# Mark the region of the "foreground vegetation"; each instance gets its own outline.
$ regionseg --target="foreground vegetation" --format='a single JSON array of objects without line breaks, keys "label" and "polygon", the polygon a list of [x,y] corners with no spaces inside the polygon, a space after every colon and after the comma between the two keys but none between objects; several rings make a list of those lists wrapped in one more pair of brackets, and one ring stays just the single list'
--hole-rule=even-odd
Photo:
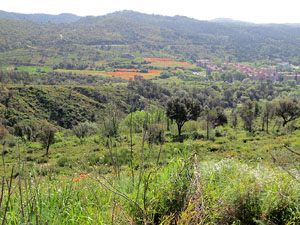
[{"label": "foreground vegetation", "polygon": [[298,138],[297,122],[289,127],[274,128],[276,121],[272,118],[269,131],[261,131],[259,119],[254,120],[251,133],[245,130],[244,123],[239,116],[238,122],[234,127],[234,120],[230,119],[229,124],[214,129],[210,127],[210,137],[206,136],[206,120],[187,121],[182,128],[181,143],[177,142],[177,123],[168,124],[164,111],[152,108],[145,112],[134,112],[121,121],[115,107],[108,109],[101,114],[102,121],[97,124],[86,123],[76,126],[71,130],[63,130],[56,133],[55,143],[51,145],[49,154],[45,154],[45,149],[42,144],[28,139],[26,134],[13,142],[6,138],[8,134],[2,126],[3,154],[1,208],[1,222],[11,224],[27,223],[32,224],[48,223],[53,224],[215,224],[296,224],[300,221],[299,202],[299,188],[297,166],[298,156],[289,150],[297,151],[300,145]]}]

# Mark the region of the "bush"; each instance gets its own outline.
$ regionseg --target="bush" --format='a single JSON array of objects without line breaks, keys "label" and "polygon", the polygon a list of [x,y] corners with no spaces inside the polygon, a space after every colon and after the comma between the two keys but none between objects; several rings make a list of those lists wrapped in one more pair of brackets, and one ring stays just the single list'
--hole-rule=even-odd
[{"label": "bush", "polygon": [[87,160],[90,166],[94,166],[99,164],[101,160],[101,157],[94,153],[90,155],[89,155]]},{"label": "bush", "polygon": [[59,169],[52,165],[47,165],[42,167],[41,167],[37,169],[37,174],[41,176],[49,176],[51,178],[54,173],[55,175],[59,174]]},{"label": "bush", "polygon": [[218,151],[223,149],[221,145],[216,144],[212,144],[209,148],[209,149],[211,152]]},{"label": "bush", "polygon": [[27,156],[26,159],[27,162],[31,161],[35,161],[35,159],[30,156]]},{"label": "bush", "polygon": [[72,129],[73,133],[79,138],[82,138],[87,137],[93,135],[97,133],[97,124],[88,122],[83,122],[85,123],[80,123]]},{"label": "bush", "polygon": [[[187,159],[181,159],[181,162],[178,161],[174,163],[176,165],[169,165],[172,171],[169,175],[169,179],[160,190],[157,190],[158,193],[152,205],[153,219],[155,224],[159,223],[166,217],[172,215],[176,216],[182,211],[186,204],[186,199],[188,194],[190,190],[191,181],[193,172],[193,164]],[[166,174],[163,175],[166,176]]]},{"label": "bush", "polygon": [[9,134],[8,138],[5,139],[5,143],[9,146],[8,147],[12,148],[16,146],[17,140],[14,136],[10,135]]},{"label": "bush", "polygon": [[38,159],[37,160],[38,165],[39,164],[48,163],[48,159],[44,158],[40,158]]},{"label": "bush", "polygon": [[0,141],[1,141],[8,137],[8,133],[9,134],[7,130],[4,126],[0,124]]},{"label": "bush", "polygon": [[258,196],[253,193],[247,193],[245,194],[237,197],[232,208],[233,208],[233,214],[234,214],[231,222],[233,222],[237,220],[242,224],[253,225],[257,225],[257,221],[260,219],[262,212],[261,214],[260,205],[260,200]]},{"label": "bush", "polygon": [[63,158],[59,158],[58,162],[57,160],[57,164],[60,168],[61,167],[69,166],[70,165],[69,160],[65,157],[61,157]]},{"label": "bush", "polygon": [[172,142],[181,142],[181,143],[185,140],[189,138],[189,135],[187,134],[182,134],[180,135],[172,135]]},{"label": "bush", "polygon": [[194,140],[204,139],[204,135],[201,133],[194,131],[196,132],[191,133],[190,137]]},{"label": "bush", "polygon": [[269,221],[273,223],[273,224],[282,225],[289,224],[290,220],[293,216],[294,212],[297,211],[297,203],[293,202],[288,203],[288,202],[283,199],[282,200],[279,204],[275,205],[275,207],[271,209],[270,210],[267,217]]},{"label": "bush", "polygon": [[[114,153],[113,156],[113,157],[117,159],[116,162],[117,162],[119,166],[128,164],[131,160],[131,154],[130,150],[126,148],[121,148],[123,149],[118,150],[117,157]],[[100,162],[106,165],[111,166],[113,165],[110,153],[107,150],[104,154],[103,158]]]},{"label": "bush", "polygon": [[221,131],[220,130],[216,130],[215,132],[215,136],[218,137],[222,137],[223,135]]}]

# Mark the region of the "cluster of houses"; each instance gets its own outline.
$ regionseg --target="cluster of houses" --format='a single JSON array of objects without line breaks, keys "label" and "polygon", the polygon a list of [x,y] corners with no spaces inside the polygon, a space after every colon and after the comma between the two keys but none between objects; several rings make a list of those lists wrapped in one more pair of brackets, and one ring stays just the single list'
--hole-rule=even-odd
[{"label": "cluster of houses", "polygon": [[[197,65],[206,69],[207,74],[209,74],[213,72],[221,72],[219,73],[230,72],[235,71],[244,73],[248,75],[250,79],[255,80],[264,80],[268,79],[274,81],[279,81],[296,80],[299,85],[300,83],[300,74],[293,72],[278,72],[276,68],[277,67],[262,68],[258,69],[246,64],[236,63],[224,63],[221,65],[216,65],[208,60],[204,59],[197,61]],[[287,63],[283,64],[286,65]]]}]

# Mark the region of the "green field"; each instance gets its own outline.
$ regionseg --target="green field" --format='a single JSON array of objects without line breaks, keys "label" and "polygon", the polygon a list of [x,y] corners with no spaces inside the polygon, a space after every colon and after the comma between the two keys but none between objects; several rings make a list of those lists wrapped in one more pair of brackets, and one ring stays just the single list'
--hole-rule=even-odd
[{"label": "green field", "polygon": [[72,70],[62,69],[58,69],[54,71],[67,73],[70,72],[75,74],[88,75],[103,76],[110,76],[104,71],[100,71],[84,70]]}]

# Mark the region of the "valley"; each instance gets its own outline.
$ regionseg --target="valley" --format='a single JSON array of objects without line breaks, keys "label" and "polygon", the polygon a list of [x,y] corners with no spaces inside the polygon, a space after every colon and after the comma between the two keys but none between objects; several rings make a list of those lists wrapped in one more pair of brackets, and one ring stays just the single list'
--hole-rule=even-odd
[{"label": "valley", "polygon": [[300,56],[300,27],[280,24],[257,24],[226,21],[202,21],[181,16],[172,17],[146,14],[124,10],[102,16],[81,17],[71,14],[52,15],[40,14],[22,14],[0,11],[0,138],[1,162],[0,223],[7,224],[208,224],[299,224],[300,219],[299,204],[300,100],[299,76]]}]

